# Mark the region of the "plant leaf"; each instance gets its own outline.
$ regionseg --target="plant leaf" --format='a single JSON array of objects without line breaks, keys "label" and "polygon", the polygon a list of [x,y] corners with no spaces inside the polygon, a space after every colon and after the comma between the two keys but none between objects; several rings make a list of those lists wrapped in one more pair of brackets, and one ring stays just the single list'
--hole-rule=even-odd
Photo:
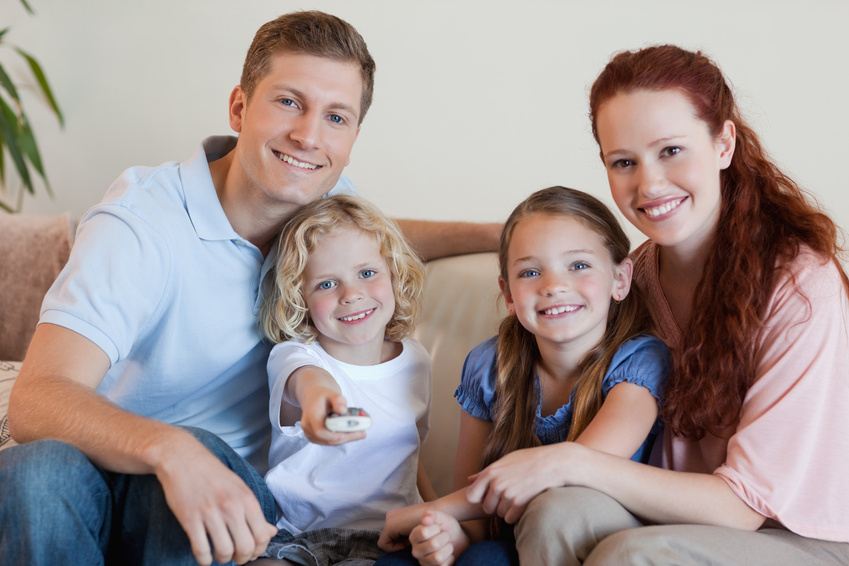
[{"label": "plant leaf", "polygon": [[11,27],[7,27],[0,30],[0,43],[2,43],[2,39],[5,34],[10,31]]},{"label": "plant leaf", "polygon": [[0,64],[0,86],[2,86],[19,105],[20,103],[20,98],[17,90],[10,78],[3,68],[2,64]]},{"label": "plant leaf", "polygon": [[20,131],[20,127],[17,116],[3,99],[0,97],[0,132],[22,182],[30,194],[34,194],[34,187],[32,181],[25,159],[24,153],[21,149],[18,142]]},{"label": "plant leaf", "polygon": [[5,152],[3,151],[4,143],[2,132],[0,132],[0,187],[5,187]]},{"label": "plant leaf", "polygon": [[21,150],[41,177],[45,184],[45,188],[50,196],[53,197],[52,190],[47,180],[39,150],[32,130],[29,122],[26,116],[22,114],[21,119],[21,135],[19,142]]},{"label": "plant leaf", "polygon": [[34,76],[35,76],[41,89],[58,119],[61,126],[64,127],[64,119],[49,85],[45,75],[36,59],[18,47],[15,47],[15,50],[26,59]]},{"label": "plant leaf", "polygon": [[27,1],[28,0],[20,0],[23,6],[30,15],[34,15],[34,11],[33,10]]}]

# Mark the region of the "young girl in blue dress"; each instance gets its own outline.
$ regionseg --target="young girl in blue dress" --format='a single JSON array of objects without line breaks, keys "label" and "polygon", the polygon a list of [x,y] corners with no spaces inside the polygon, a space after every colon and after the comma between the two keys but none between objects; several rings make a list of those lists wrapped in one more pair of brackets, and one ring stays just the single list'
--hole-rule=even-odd
[{"label": "young girl in blue dress", "polygon": [[[384,555],[377,564],[519,564],[510,530],[496,516],[514,524],[532,498],[549,487],[559,465],[558,450],[566,442],[577,442],[621,457],[647,462],[658,433],[658,407],[669,369],[669,353],[662,341],[644,334],[651,324],[641,298],[631,286],[632,265],[629,240],[606,206],[589,194],[559,186],[535,192],[515,209],[504,226],[499,251],[500,285],[509,315],[502,321],[498,335],[477,346],[467,357],[456,396],[461,406],[460,439],[455,468],[455,492],[436,500],[390,511],[379,544],[392,554]],[[496,484],[483,492],[470,490],[471,481],[494,469],[523,479],[515,493],[500,493]]]}]

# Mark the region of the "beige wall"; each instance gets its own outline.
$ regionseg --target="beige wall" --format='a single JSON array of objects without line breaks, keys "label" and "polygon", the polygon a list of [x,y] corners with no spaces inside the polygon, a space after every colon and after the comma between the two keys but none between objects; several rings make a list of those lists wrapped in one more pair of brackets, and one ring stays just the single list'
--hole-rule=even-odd
[{"label": "beige wall", "polygon": [[365,37],[378,64],[375,102],[363,126],[348,172],[366,196],[395,216],[441,219],[501,220],[529,192],[556,183],[591,191],[609,202],[606,181],[588,126],[586,96],[590,84],[614,51],[660,42],[673,42],[712,54],[731,79],[743,107],[777,161],[822,200],[842,226],[849,227],[849,202],[845,169],[849,114],[847,103],[849,43],[844,27],[849,18],[849,3],[844,0],[717,0],[712,2],[622,1],[577,2],[533,0],[376,1],[186,0],[77,0],[30,0],[38,15],[29,18],[14,0],[3,1],[0,27],[13,26],[8,38],[41,59],[67,117],[65,131],[34,101],[29,106],[57,199],[27,199],[23,210],[40,214],[69,210],[77,217],[96,201],[124,167],[186,159],[203,136],[230,132],[225,114],[229,92],[238,81],[244,54],[257,26],[291,9],[323,8],[352,22]]}]

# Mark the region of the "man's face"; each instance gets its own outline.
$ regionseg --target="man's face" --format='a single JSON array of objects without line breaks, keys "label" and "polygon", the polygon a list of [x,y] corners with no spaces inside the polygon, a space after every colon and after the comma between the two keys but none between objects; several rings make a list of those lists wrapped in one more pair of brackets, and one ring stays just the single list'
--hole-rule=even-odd
[{"label": "man's face", "polygon": [[239,135],[237,154],[244,176],[246,192],[267,200],[272,204],[305,204],[323,195],[334,187],[343,169],[348,163],[351,150],[359,131],[360,106],[363,84],[360,71],[356,65],[300,53],[284,52],[272,56],[270,72],[258,83],[249,101],[241,88],[237,86],[230,98],[230,125]]}]

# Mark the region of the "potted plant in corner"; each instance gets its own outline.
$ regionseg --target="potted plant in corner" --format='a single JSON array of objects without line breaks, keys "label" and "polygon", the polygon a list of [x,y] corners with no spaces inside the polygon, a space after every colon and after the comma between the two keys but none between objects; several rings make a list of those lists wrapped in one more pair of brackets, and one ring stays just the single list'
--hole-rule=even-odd
[{"label": "potted plant in corner", "polygon": [[[34,172],[41,177],[48,193],[52,198],[52,191],[48,183],[36,141],[16,86],[0,61],[0,190],[0,208],[10,212],[19,212],[22,206],[24,191],[35,195]],[[7,42],[6,37],[11,28],[7,27],[0,30],[0,48],[9,48],[23,58],[39,90],[44,96],[53,113],[57,116],[60,126],[64,126],[64,119],[40,65],[34,57],[20,48]],[[6,178],[6,155],[11,159],[21,184],[18,191],[16,204],[12,206],[6,199],[9,194]],[[35,14],[26,0],[19,0],[30,16]]]}]

